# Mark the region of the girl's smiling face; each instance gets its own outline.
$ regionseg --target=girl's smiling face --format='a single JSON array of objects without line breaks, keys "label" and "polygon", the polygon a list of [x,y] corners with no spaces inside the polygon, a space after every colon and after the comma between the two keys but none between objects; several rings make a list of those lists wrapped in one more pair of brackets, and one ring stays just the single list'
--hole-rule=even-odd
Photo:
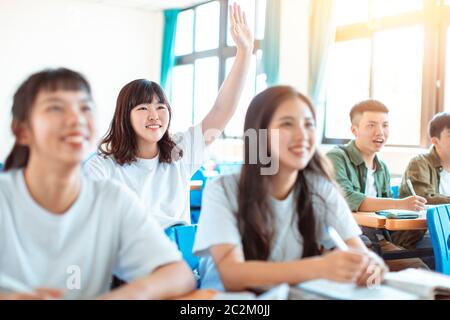
[{"label": "girl's smiling face", "polygon": [[130,119],[132,127],[136,134],[138,145],[149,143],[156,143],[161,140],[168,128],[169,124],[170,116],[168,108],[164,103],[159,101],[155,96],[151,103],[145,103],[135,106],[131,111]]},{"label": "girl's smiling face", "polygon": [[79,165],[92,144],[94,135],[93,103],[89,95],[84,91],[73,91],[60,89],[55,91],[41,90],[37,95],[32,107],[30,116],[28,121],[19,124],[15,123],[16,131],[19,143],[28,146],[30,150],[30,157],[35,157],[37,156],[45,161],[56,161],[72,165]]},{"label": "girl's smiling face", "polygon": [[[284,101],[279,105],[270,121],[268,129],[270,133],[270,148],[272,157],[278,160],[281,168],[297,171],[302,170],[306,167],[313,156],[315,152],[315,122],[313,114],[307,104],[297,97]],[[276,140],[274,133],[279,134]]]}]

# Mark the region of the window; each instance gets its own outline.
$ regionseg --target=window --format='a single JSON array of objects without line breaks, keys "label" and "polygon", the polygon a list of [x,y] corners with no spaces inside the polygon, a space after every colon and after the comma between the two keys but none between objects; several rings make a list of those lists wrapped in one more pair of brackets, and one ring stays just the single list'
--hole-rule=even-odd
[{"label": "window", "polygon": [[199,123],[212,107],[217,96],[220,86],[229,72],[233,63],[236,49],[230,34],[228,24],[228,5],[234,2],[239,3],[246,13],[248,23],[255,36],[255,48],[249,75],[236,113],[226,128],[224,133],[225,137],[242,137],[244,119],[247,108],[254,95],[265,88],[265,76],[261,71],[261,64],[262,52],[260,43],[264,36],[266,0],[243,0],[237,1],[215,0],[181,11],[178,16],[176,33],[175,50],[176,61],[172,77],[171,101],[174,112],[171,126],[173,132],[185,130],[191,125]]},{"label": "window", "polygon": [[[325,108],[324,143],[342,143],[351,138],[349,112],[352,106],[362,100],[369,98],[378,99],[387,105],[390,110],[390,118],[391,122],[389,144],[399,146],[428,146],[427,125],[434,113],[450,108],[450,37],[448,33],[450,22],[450,0],[336,0],[336,16],[337,28],[335,43],[331,50],[325,78]],[[446,74],[449,78],[446,85],[445,78]]]}]

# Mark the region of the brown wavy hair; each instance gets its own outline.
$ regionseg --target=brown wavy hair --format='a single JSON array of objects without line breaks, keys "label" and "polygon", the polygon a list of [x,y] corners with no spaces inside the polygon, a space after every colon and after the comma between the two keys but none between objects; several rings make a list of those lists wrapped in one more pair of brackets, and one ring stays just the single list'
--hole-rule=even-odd
[{"label": "brown wavy hair", "polygon": [[[59,90],[80,91],[86,92],[91,99],[92,97],[91,88],[84,76],[77,72],[64,68],[59,68],[55,69],[47,69],[33,74],[21,84],[15,93],[13,98],[12,113],[13,121],[11,127],[14,134],[16,137],[19,125],[28,121],[36,98],[41,90],[45,90],[51,92]],[[17,138],[14,145],[5,162],[5,171],[13,169],[23,168],[27,166],[29,157],[29,147],[18,143]]]},{"label": "brown wavy hair", "polygon": [[[244,136],[244,161],[239,180],[238,210],[237,215],[238,227],[242,238],[244,255],[247,260],[265,260],[269,258],[273,243],[274,233],[274,215],[270,208],[268,200],[270,185],[269,176],[261,175],[261,169],[270,165],[262,164],[259,158],[256,164],[249,164],[250,149],[254,147],[254,142]],[[299,171],[294,187],[296,199],[296,208],[298,220],[297,227],[303,239],[303,252],[302,257],[308,257],[320,254],[320,250],[316,238],[316,221],[312,201],[312,195],[316,195],[325,202],[322,197],[311,189],[306,180],[305,173],[309,172],[316,173],[331,182],[331,166],[317,150],[306,167]],[[281,103],[289,99],[298,98],[308,106],[315,118],[314,107],[308,98],[289,86],[277,86],[265,90],[256,96],[252,101],[247,111],[244,128],[245,133],[250,129],[254,130],[267,129],[276,110]],[[261,145],[257,134],[257,146]],[[260,141],[264,144],[268,141]]]},{"label": "brown wavy hair", "polygon": [[114,115],[107,133],[101,142],[98,149],[99,154],[105,156],[113,156],[116,162],[121,165],[128,164],[137,161],[138,146],[135,132],[131,123],[131,112],[133,108],[140,104],[151,103],[155,97],[162,103],[167,106],[169,113],[169,123],[168,128],[161,139],[158,141],[159,155],[159,162],[166,163],[171,163],[175,160],[177,160],[183,156],[183,151],[177,148],[176,144],[171,138],[169,134],[169,129],[172,116],[172,110],[163,89],[156,83],[145,79],[138,79],[129,83],[122,88],[118,96]]}]

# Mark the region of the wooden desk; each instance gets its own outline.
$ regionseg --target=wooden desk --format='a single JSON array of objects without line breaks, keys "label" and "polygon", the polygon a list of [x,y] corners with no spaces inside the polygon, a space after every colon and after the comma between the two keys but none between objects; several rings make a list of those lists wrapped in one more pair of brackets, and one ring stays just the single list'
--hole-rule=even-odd
[{"label": "wooden desk", "polygon": [[190,183],[190,190],[201,190],[203,186],[203,181],[201,180],[191,180]]},{"label": "wooden desk", "polygon": [[219,292],[214,290],[208,289],[198,289],[188,294],[178,298],[175,300],[213,300],[215,295]]},{"label": "wooden desk", "polygon": [[388,219],[375,213],[371,212],[357,212],[352,215],[360,226],[373,228],[380,229],[385,229],[390,231],[407,230],[428,230],[426,217],[421,217],[414,219]]},{"label": "wooden desk", "polygon": [[393,231],[420,230],[428,230],[426,216],[419,216],[419,218],[413,219],[389,219],[372,212],[356,212],[352,214],[358,224],[362,229],[364,234],[369,238],[373,246],[373,250],[386,260],[403,259],[417,257],[425,257],[432,256],[433,252],[432,248],[406,250],[406,249],[395,251],[382,252],[381,249],[377,234],[383,234],[383,230]]}]

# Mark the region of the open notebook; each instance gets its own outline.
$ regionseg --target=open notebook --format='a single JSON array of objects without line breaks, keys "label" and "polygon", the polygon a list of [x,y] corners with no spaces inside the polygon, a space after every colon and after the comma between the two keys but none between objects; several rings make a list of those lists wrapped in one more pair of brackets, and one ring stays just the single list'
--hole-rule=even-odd
[{"label": "open notebook", "polygon": [[400,289],[417,295],[422,299],[433,299],[437,296],[450,296],[450,277],[442,274],[420,269],[408,269],[401,271],[388,273],[385,277],[385,283],[391,287]]},{"label": "open notebook", "polygon": [[389,209],[391,210],[387,210],[377,211],[376,214],[383,216],[389,219],[415,219],[420,217],[424,217],[426,216],[426,212],[425,210],[418,212],[406,210],[399,210]]},{"label": "open notebook", "polygon": [[309,281],[302,283],[297,286],[298,289],[324,297],[332,299],[349,300],[406,300],[433,299],[438,295],[450,295],[450,277],[444,275],[429,271],[417,269],[408,269],[398,272],[391,272],[386,275],[383,284],[372,288],[364,287],[358,287],[354,284],[342,283],[321,279]]}]

